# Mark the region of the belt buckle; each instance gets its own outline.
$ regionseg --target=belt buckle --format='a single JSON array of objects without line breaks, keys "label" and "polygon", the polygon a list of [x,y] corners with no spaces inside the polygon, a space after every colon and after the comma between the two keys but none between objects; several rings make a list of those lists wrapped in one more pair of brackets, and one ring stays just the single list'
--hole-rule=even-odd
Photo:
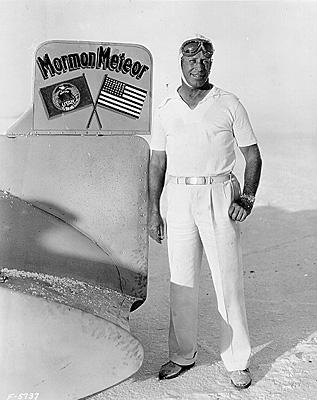
[{"label": "belt buckle", "polygon": [[198,178],[196,177],[185,177],[185,184],[188,185],[197,185],[198,183]]},{"label": "belt buckle", "polygon": [[202,185],[206,184],[206,178],[204,177],[185,177],[185,184],[188,185]]}]

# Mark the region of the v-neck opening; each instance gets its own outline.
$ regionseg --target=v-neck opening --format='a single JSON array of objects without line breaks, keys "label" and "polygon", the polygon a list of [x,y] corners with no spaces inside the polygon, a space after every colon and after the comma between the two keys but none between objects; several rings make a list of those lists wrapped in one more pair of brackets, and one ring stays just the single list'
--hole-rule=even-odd
[{"label": "v-neck opening", "polygon": [[214,84],[211,89],[209,91],[197,104],[194,108],[191,108],[189,105],[183,98],[179,92],[179,89],[182,87],[177,88],[176,91],[178,97],[181,101],[181,102],[185,104],[190,111],[192,111],[196,110],[199,105],[208,99],[212,96],[214,96],[217,89]]}]

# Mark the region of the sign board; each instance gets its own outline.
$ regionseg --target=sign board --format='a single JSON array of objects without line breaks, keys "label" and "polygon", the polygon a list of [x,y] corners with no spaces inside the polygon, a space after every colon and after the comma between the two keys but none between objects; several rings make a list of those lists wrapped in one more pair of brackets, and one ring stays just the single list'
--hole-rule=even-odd
[{"label": "sign board", "polygon": [[152,58],[150,53],[144,46],[131,44],[66,41],[49,41],[39,46],[35,55],[35,69],[32,107],[24,121],[23,127],[18,129],[11,128],[7,133],[22,132],[26,129],[33,134],[98,134],[102,135],[113,134],[140,134],[145,135],[150,133],[151,109]]}]

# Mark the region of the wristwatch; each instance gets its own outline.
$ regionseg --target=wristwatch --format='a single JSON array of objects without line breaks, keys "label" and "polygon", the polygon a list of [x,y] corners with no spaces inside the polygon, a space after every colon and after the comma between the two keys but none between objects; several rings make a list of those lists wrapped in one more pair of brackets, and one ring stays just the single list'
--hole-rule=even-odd
[{"label": "wristwatch", "polygon": [[255,200],[255,196],[252,195],[242,194],[239,199],[239,201],[243,207],[244,208],[248,211],[251,211],[253,207]]}]

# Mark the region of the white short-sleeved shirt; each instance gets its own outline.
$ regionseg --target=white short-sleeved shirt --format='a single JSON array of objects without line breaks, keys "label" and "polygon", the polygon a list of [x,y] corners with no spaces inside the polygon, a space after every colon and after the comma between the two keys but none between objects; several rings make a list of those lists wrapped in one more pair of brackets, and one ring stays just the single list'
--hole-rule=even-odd
[{"label": "white short-sleeved shirt", "polygon": [[193,110],[182,100],[177,91],[174,95],[165,99],[158,108],[155,114],[153,132],[150,145],[152,150],[167,151],[167,173],[175,176],[201,176],[226,174],[233,170],[236,159],[234,147],[235,143],[240,147],[248,146],[258,143],[250,123],[246,110],[235,95],[214,86]]}]

